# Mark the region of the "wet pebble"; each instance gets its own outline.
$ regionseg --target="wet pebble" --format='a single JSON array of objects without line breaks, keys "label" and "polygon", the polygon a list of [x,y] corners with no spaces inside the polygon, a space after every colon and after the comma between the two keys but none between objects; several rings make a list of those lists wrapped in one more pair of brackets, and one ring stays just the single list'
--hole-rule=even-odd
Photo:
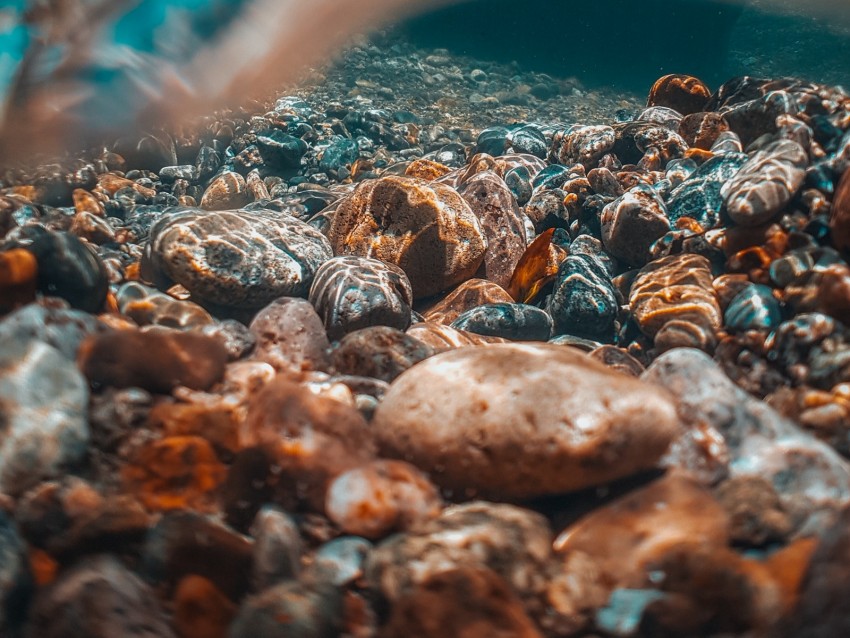
[{"label": "wet pebble", "polygon": [[747,157],[741,153],[727,153],[709,159],[685,180],[671,191],[667,200],[667,211],[669,220],[673,224],[685,217],[691,218],[706,230],[713,228],[719,223],[723,201],[721,190],[725,183],[735,175],[747,161]]},{"label": "wet pebble", "polygon": [[258,513],[251,526],[250,532],[255,541],[253,551],[252,584],[256,591],[261,591],[276,584],[297,578],[301,571],[301,556],[303,544],[298,528],[293,518],[279,508],[272,506],[264,506]]},{"label": "wet pebble", "polygon": [[257,135],[257,143],[261,154],[267,165],[279,168],[299,168],[301,160],[309,148],[306,142],[302,139],[286,133],[278,129],[273,129],[265,133]]},{"label": "wet pebble", "polygon": [[30,304],[7,315],[0,323],[0,340],[7,339],[21,342],[35,340],[46,343],[56,349],[70,360],[75,361],[80,344],[89,336],[103,332],[107,329],[105,325],[92,315],[82,311],[70,308],[63,302],[54,303],[55,299],[49,303]]},{"label": "wet pebble", "polygon": [[670,230],[670,226],[663,201],[649,188],[635,187],[605,207],[602,212],[601,219],[602,240],[606,250],[614,257],[631,266],[643,266],[651,259],[650,246]]},{"label": "wet pebble", "polygon": [[[679,429],[673,403],[661,392],[646,393],[644,385],[613,371],[571,348],[540,344],[499,344],[488,347],[453,350],[430,358],[401,375],[392,385],[371,422],[383,454],[408,461],[427,472],[436,483],[446,488],[516,498],[554,494],[600,484],[652,467]],[[453,392],[454,387],[464,387],[464,393]]]},{"label": "wet pebble", "polygon": [[714,348],[721,323],[721,313],[713,286],[710,265],[707,259],[698,254],[671,255],[652,262],[641,270],[632,285],[629,300],[630,307],[634,317],[644,334],[653,339],[656,349],[663,351],[678,347],[695,347],[709,351]]},{"label": "wet pebble", "polygon": [[609,276],[599,260],[590,255],[573,253],[569,255],[560,265],[552,294],[547,300],[546,309],[554,322],[554,335],[566,334],[591,337],[603,336],[611,332],[618,309],[617,297]]},{"label": "wet pebble", "polygon": [[734,331],[759,330],[772,330],[778,326],[782,318],[780,305],[773,293],[772,289],[763,285],[753,284],[745,288],[732,299],[724,314],[724,324],[727,329]]},{"label": "wet pebble", "polygon": [[673,109],[683,115],[687,115],[702,111],[708,102],[711,92],[705,84],[696,77],[679,74],[669,74],[660,78],[653,84],[648,97],[647,106],[665,106]]},{"label": "wet pebble", "polygon": [[349,333],[338,342],[331,351],[331,361],[333,369],[339,374],[372,377],[383,381],[390,382],[403,372],[419,362],[435,354],[435,349],[414,337],[394,328],[386,326],[374,326]]},{"label": "wet pebble", "polygon": [[13,249],[0,253],[0,316],[18,307],[35,300],[37,285],[37,260],[32,253],[24,249]]},{"label": "wet pebble", "polygon": [[200,208],[206,210],[223,210],[236,209],[244,206],[249,203],[250,198],[245,180],[241,174],[231,171],[225,171],[217,175],[210,183],[205,190],[199,204]]},{"label": "wet pebble", "polygon": [[780,140],[769,145],[753,154],[730,181],[723,185],[721,192],[726,210],[733,221],[743,226],[756,226],[768,221],[784,208],[795,194],[803,182],[808,159],[805,151],[798,143],[788,140]]},{"label": "wet pebble", "polygon": [[310,638],[333,638],[340,635],[343,623],[343,603],[341,592],[334,586],[323,583],[308,585],[296,582],[289,582],[274,586],[244,600],[228,634],[229,638],[280,638],[287,636]]},{"label": "wet pebble", "polygon": [[404,330],[410,325],[413,300],[413,294],[410,283],[404,272],[397,266],[371,258],[355,256],[339,256],[326,261],[318,270],[309,292],[309,300],[322,320],[330,339],[336,340],[353,331],[371,326],[382,325]]},{"label": "wet pebble", "polygon": [[447,325],[451,323],[463,313],[486,304],[505,303],[512,303],[513,299],[503,287],[484,279],[475,278],[464,282],[424,312],[425,320]]},{"label": "wet pebble", "polygon": [[528,304],[508,303],[482,304],[466,311],[458,316],[451,324],[453,328],[487,336],[500,337],[511,340],[532,341],[547,341],[552,335],[553,323],[551,318],[544,310]]},{"label": "wet pebble", "polygon": [[328,370],[330,363],[328,352],[330,344],[320,317],[311,303],[304,299],[293,297],[281,297],[259,311],[250,324],[250,330],[256,340],[256,348],[251,358],[256,360],[266,362],[279,371],[301,372],[307,370]]},{"label": "wet pebble", "polygon": [[613,149],[615,141],[615,132],[612,127],[600,125],[573,125],[561,134],[555,136],[550,153],[563,165],[581,164],[588,170],[595,168],[602,157]]},{"label": "wet pebble", "polygon": [[154,273],[181,284],[200,299],[227,307],[258,308],[281,296],[306,296],[316,271],[321,264],[332,256],[330,247],[324,236],[310,226],[291,217],[258,212],[234,211],[205,212],[187,209],[164,216],[152,228],[150,241],[146,248],[147,258]]},{"label": "wet pebble", "polygon": [[153,325],[177,329],[186,329],[199,328],[213,323],[214,319],[209,313],[195,303],[177,299],[138,282],[132,281],[123,284],[116,293],[116,301],[120,312],[131,318],[140,326]]},{"label": "wet pebble", "polygon": [[336,255],[349,254],[376,258],[399,266],[408,275],[415,298],[427,297],[470,278],[482,263],[487,243],[479,222],[467,203],[452,189],[443,185],[405,177],[388,176],[377,180],[368,180],[357,187],[353,194],[342,200],[333,219],[329,233],[329,239]]},{"label": "wet pebble", "polygon": [[88,385],[74,364],[52,347],[39,341],[4,338],[0,343],[0,407],[2,411],[0,458],[0,492],[16,495],[44,479],[55,477],[83,458],[87,450],[90,434],[88,422]]}]

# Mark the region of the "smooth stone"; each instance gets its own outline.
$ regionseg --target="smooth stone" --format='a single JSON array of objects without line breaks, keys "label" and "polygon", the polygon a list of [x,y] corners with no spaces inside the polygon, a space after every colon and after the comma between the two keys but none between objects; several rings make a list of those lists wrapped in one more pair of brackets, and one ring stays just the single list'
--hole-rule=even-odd
[{"label": "smooth stone", "polygon": [[[484,348],[464,348],[439,354],[408,370],[393,383],[373,417],[372,427],[383,455],[406,460],[429,473],[433,481],[446,488],[491,495],[503,499],[527,498],[571,491],[603,484],[653,467],[679,430],[674,401],[663,392],[649,391],[644,384],[615,372],[572,348],[543,344],[499,344]],[[463,386],[462,394],[452,391]]]},{"label": "smooth stone", "polygon": [[500,337],[511,340],[534,341],[547,341],[552,335],[553,323],[551,317],[543,310],[532,305],[515,303],[497,303],[480,305],[465,312],[458,316],[451,324],[453,328],[487,336]]},{"label": "smooth stone", "polygon": [[730,457],[728,471],[732,477],[743,476],[763,477],[772,483],[785,507],[799,518],[796,534],[815,533],[836,518],[836,511],[850,501],[850,466],[835,450],[801,430],[795,423],[781,416],[766,404],[752,397],[735,385],[709,356],[695,349],[679,348],[665,353],[656,359],[642,376],[643,380],[667,389],[678,398],[680,413],[691,429],[700,423],[708,424],[720,433],[728,447]]},{"label": "smooth stone", "polygon": [[647,101],[647,106],[665,106],[673,109],[683,115],[687,115],[704,110],[712,93],[702,81],[695,77],[682,74],[668,74],[658,79],[651,88]]},{"label": "smooth stone", "polygon": [[463,313],[485,304],[506,303],[513,303],[513,299],[503,287],[485,279],[474,278],[464,282],[422,313],[426,321],[449,325]]},{"label": "smooth stone", "polygon": [[639,272],[632,285],[629,298],[631,312],[642,332],[654,340],[655,347],[659,352],[678,347],[696,347],[708,351],[713,350],[721,324],[721,314],[716,292],[713,287],[710,264],[704,256],[692,254],[683,254],[665,257],[649,263]]},{"label": "smooth stone", "polygon": [[403,372],[436,352],[432,347],[397,329],[385,326],[374,326],[354,331],[343,337],[334,347],[331,352],[331,364],[337,374],[371,377],[390,382]]},{"label": "smooth stone", "polygon": [[195,333],[160,328],[146,331],[132,330],[112,331],[91,337],[80,347],[78,358],[79,366],[90,382],[100,387],[115,387],[119,388],[138,387],[154,392],[169,393],[177,386],[185,386],[192,389],[205,390],[222,379],[228,358],[227,351],[218,339]]},{"label": "smooth stone", "polygon": [[668,217],[672,225],[684,217],[692,218],[703,228],[707,230],[713,228],[719,223],[723,200],[721,190],[724,184],[735,176],[748,159],[743,153],[725,153],[711,158],[704,163],[687,179],[673,189],[668,196],[666,208]]},{"label": "smooth stone", "polygon": [[275,506],[266,505],[258,512],[251,526],[250,534],[255,540],[253,549],[252,582],[254,590],[261,591],[269,587],[298,577],[301,571],[301,556],[303,549],[303,544],[296,521],[288,514]]},{"label": "smooth stone", "polygon": [[237,615],[229,630],[228,638],[333,638],[342,634],[344,608],[342,591],[327,583],[308,584],[292,581],[277,585],[244,599]]},{"label": "smooth stone", "polygon": [[656,153],[658,158],[662,163],[658,168],[662,168],[669,160],[683,157],[688,148],[687,144],[678,133],[656,123],[634,121],[615,125],[615,142],[612,151],[623,164],[638,164],[651,156],[651,152]]},{"label": "smooth stone", "polygon": [[754,153],[731,180],[725,183],[721,189],[721,195],[730,218],[738,224],[745,226],[757,226],[770,220],[788,204],[802,184],[805,177],[805,169],[809,162],[806,151],[796,142],[788,140],[781,140],[772,143]]},{"label": "smooth stone", "polygon": [[610,126],[598,125],[577,125],[570,127],[560,134],[556,134],[550,154],[561,164],[567,166],[575,164],[582,164],[586,170],[594,169],[602,157],[613,150],[616,137],[614,129]]},{"label": "smooth stone", "polygon": [[631,266],[644,266],[651,258],[651,245],[671,229],[663,201],[648,188],[635,187],[603,208],[600,220],[601,224],[601,238],[606,250],[614,257]]},{"label": "smooth stone", "polygon": [[35,340],[14,340],[6,338],[0,341],[0,444],[0,492],[16,496],[41,481],[61,474],[67,467],[83,460],[87,452],[90,435],[88,423],[88,384],[73,362],[49,345]]},{"label": "smooth stone", "polygon": [[109,281],[106,266],[95,251],[76,237],[67,233],[49,231],[37,226],[24,227],[21,239],[27,240],[22,247],[34,255],[37,262],[37,274],[38,290],[44,295],[64,298],[72,307],[91,313],[100,311],[106,299]]},{"label": "smooth stone", "polygon": [[22,248],[14,248],[0,253],[0,316],[12,310],[35,300],[37,285],[37,275],[38,263],[35,256],[29,251]]},{"label": "smooth stone", "polygon": [[171,603],[172,623],[180,638],[226,638],[226,632],[236,614],[236,605],[210,581],[200,576],[188,575],[179,581]]},{"label": "smooth stone", "polygon": [[224,211],[206,212],[186,208],[158,219],[151,231],[151,238],[146,248],[146,258],[155,272],[186,287],[192,294],[202,300],[232,308],[260,308],[280,296],[306,296],[315,273],[321,264],[332,256],[330,245],[321,233],[305,223],[286,215],[274,215],[269,212]]},{"label": "smooth stone", "polygon": [[546,308],[554,323],[554,331],[555,335],[566,334],[591,337],[603,336],[611,332],[619,307],[615,290],[608,274],[600,262],[594,256],[578,253],[571,253],[560,265],[552,294],[547,301]]},{"label": "smooth stone", "polygon": [[352,164],[359,158],[360,150],[356,142],[353,140],[342,138],[338,138],[331,143],[323,152],[319,164],[319,168],[323,171],[329,171],[338,172],[339,170]]},{"label": "smooth stone", "polygon": [[348,471],[336,477],[329,487],[326,497],[325,510],[329,519],[339,526],[345,533],[378,540],[396,531],[405,531],[439,515],[442,508],[442,500],[436,488],[420,470],[402,461],[380,459]]},{"label": "smooth stone", "polygon": [[462,185],[458,190],[480,222],[487,244],[481,273],[483,277],[503,287],[507,287],[516,266],[526,248],[523,219],[515,198],[501,177],[490,170],[477,174]]},{"label": "smooth stone", "polygon": [[407,275],[413,288],[414,298],[428,297],[472,277],[483,260],[487,244],[480,222],[463,198],[453,189],[442,184],[402,176],[386,176],[376,180],[367,180],[358,185],[354,192],[340,202],[332,221],[328,234],[335,255],[349,254],[371,257],[399,266]]},{"label": "smooth stone", "polygon": [[174,638],[175,635],[167,622],[165,614],[152,588],[112,556],[100,555],[86,559],[63,573],[52,586],[41,589],[31,609],[28,627],[29,635],[47,638],[61,638],[67,636],[85,636],[91,638],[113,638],[117,636],[142,636],[146,638]]},{"label": "smooth stone", "polygon": [[58,304],[30,304],[7,315],[0,323],[0,340],[7,340],[21,342],[32,340],[43,342],[55,348],[71,361],[75,360],[81,343],[89,336],[104,332],[108,328],[94,316],[83,311],[69,308],[62,302]]},{"label": "smooth stone", "polygon": [[507,341],[499,337],[489,337],[455,329],[450,326],[429,320],[412,325],[407,331],[410,336],[433,348],[437,352],[467,346],[486,345],[494,343],[503,343]]},{"label": "smooth stone", "polygon": [[403,270],[397,266],[374,259],[356,256],[338,256],[326,261],[318,270],[311,286],[308,299],[320,317],[327,331],[328,338],[336,340],[353,331],[375,325],[389,326],[403,331],[410,325],[413,301],[413,292],[409,281]]},{"label": "smooth stone", "polygon": [[646,584],[648,566],[669,547],[679,543],[696,543],[704,547],[724,547],[728,544],[730,521],[723,508],[710,491],[685,474],[671,473],[594,510],[565,529],[558,535],[553,544],[556,554],[565,557],[579,551],[591,559],[611,590],[620,587],[639,587]]},{"label": "smooth stone", "polygon": [[311,303],[304,299],[293,297],[281,297],[259,311],[250,324],[249,329],[256,338],[257,344],[251,358],[268,363],[278,371],[299,372],[309,370],[326,371],[331,363],[328,354],[330,344],[322,320]]},{"label": "smooth stone", "polygon": [[753,284],[745,288],[732,299],[724,314],[724,324],[727,329],[734,331],[759,330],[772,330],[778,326],[782,319],[781,308],[771,288],[758,284]]},{"label": "smooth stone", "polygon": [[706,150],[711,150],[721,133],[729,130],[729,126],[721,114],[709,112],[690,113],[679,122],[678,132],[690,147]]},{"label": "smooth stone", "polygon": [[116,301],[120,312],[134,320],[139,326],[152,325],[177,329],[187,329],[200,328],[214,323],[214,319],[208,312],[198,305],[189,301],[176,299],[153,288],[144,285],[136,281],[127,281],[116,291]]},{"label": "smooth stone", "polygon": [[[306,505],[319,512],[323,510],[327,488],[336,476],[373,459],[375,454],[374,436],[367,422],[354,406],[331,398],[315,394],[305,386],[294,383],[282,374],[249,398],[247,416],[238,429],[239,443],[243,450],[254,447],[262,448],[268,456],[269,463],[249,459],[250,463],[260,466],[275,466],[274,477],[277,489],[271,500],[288,509]],[[251,475],[251,483],[262,483],[259,477]]]},{"label": "smooth stone", "polygon": [[251,200],[245,180],[241,174],[231,171],[225,171],[217,175],[210,183],[205,190],[199,204],[201,209],[211,211],[237,209],[248,204]]},{"label": "smooth stone", "polygon": [[309,148],[307,143],[302,139],[286,133],[278,129],[274,129],[269,132],[257,135],[257,145],[267,165],[283,168],[299,168],[302,158]]}]

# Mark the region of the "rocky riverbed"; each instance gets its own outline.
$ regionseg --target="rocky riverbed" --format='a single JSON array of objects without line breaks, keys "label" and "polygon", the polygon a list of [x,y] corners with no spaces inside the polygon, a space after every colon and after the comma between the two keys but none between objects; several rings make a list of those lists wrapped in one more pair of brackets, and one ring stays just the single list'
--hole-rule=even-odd
[{"label": "rocky riverbed", "polygon": [[841,636],[850,628],[850,459],[850,96],[840,88],[797,79],[738,77],[713,88],[688,75],[664,75],[642,95],[585,87],[578,81],[427,49],[388,36],[359,43],[329,67],[267,101],[167,130],[126,137],[34,168],[10,167],[3,174],[0,211],[0,635],[15,637],[476,637]]}]

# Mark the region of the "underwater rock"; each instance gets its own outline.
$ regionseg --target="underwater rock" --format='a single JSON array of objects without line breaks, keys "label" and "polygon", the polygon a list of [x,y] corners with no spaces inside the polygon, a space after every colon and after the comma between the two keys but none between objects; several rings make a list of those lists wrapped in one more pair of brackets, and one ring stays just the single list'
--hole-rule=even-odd
[{"label": "underwater rock", "polygon": [[530,341],[546,341],[552,336],[553,322],[550,316],[543,310],[532,305],[515,303],[482,304],[466,311],[457,317],[451,324],[453,328],[481,335],[499,337],[511,340]]},{"label": "underwater rock", "polygon": [[566,166],[579,163],[587,170],[595,168],[602,157],[613,149],[615,141],[615,132],[612,127],[601,125],[574,125],[560,133],[555,135],[550,153],[557,161]]},{"label": "underwater rock", "polygon": [[634,317],[642,332],[654,340],[655,348],[661,352],[679,347],[695,347],[708,351],[713,350],[721,324],[721,313],[713,286],[709,261],[704,257],[694,254],[670,255],[654,261],[641,269],[632,285],[629,300],[629,304]]},{"label": "underwater rock", "polygon": [[356,255],[375,258],[398,266],[408,275],[415,298],[428,297],[472,277],[484,258],[487,243],[480,223],[465,201],[452,189],[444,185],[406,177],[388,176],[377,180],[368,180],[358,185],[353,194],[342,200],[336,211],[329,232],[329,239],[336,255]]},{"label": "underwater rock", "polygon": [[410,325],[413,300],[411,285],[405,273],[397,266],[374,259],[356,256],[339,256],[326,261],[317,272],[309,293],[309,300],[321,318],[330,340],[336,340],[353,331],[371,326],[382,325],[404,330]]},{"label": "underwater rock", "polygon": [[[646,393],[643,385],[570,348],[545,344],[499,344],[488,347],[455,350],[436,355],[410,369],[394,382],[375,413],[372,426],[383,455],[407,460],[428,473],[441,487],[504,498],[524,498],[564,492],[602,484],[653,467],[679,429],[674,405],[663,392]],[[452,390],[463,386],[462,394]]]},{"label": "underwater rock", "polygon": [[650,249],[653,243],[669,231],[670,227],[663,201],[649,188],[637,186],[606,206],[601,213],[601,237],[606,250],[615,258],[631,266],[644,266],[651,258]]},{"label": "underwater rock", "polygon": [[281,297],[259,311],[250,324],[250,331],[256,337],[257,347],[251,358],[271,364],[278,371],[300,372],[307,370],[328,370],[330,363],[328,352],[330,344],[321,319],[311,303],[301,298],[289,297]]},{"label": "underwater rock", "polygon": [[259,308],[280,296],[306,296],[315,274],[321,264],[332,256],[327,239],[312,227],[292,217],[268,213],[231,210],[206,212],[190,209],[184,209],[164,216],[152,227],[150,240],[146,248],[146,255],[154,272],[183,285],[198,299],[233,308]]},{"label": "underwater rock", "polygon": [[546,309],[554,323],[554,335],[566,334],[593,337],[609,334],[619,309],[615,291],[607,272],[594,256],[578,253],[571,253],[560,265],[552,294],[547,300]]},{"label": "underwater rock", "polygon": [[513,299],[504,288],[488,280],[474,278],[464,282],[424,312],[424,316],[427,321],[448,325],[452,323],[459,316],[468,310],[472,310],[484,304],[505,303],[513,303]]},{"label": "underwater rock", "polygon": [[245,180],[241,174],[231,171],[225,171],[216,176],[205,189],[199,205],[201,209],[212,211],[217,210],[227,210],[241,208],[250,202],[250,198]]},{"label": "underwater rock", "polygon": [[331,351],[331,361],[333,368],[337,374],[353,375],[370,377],[390,382],[403,372],[417,363],[433,355],[436,351],[430,346],[411,335],[387,326],[374,326],[350,332],[339,341]]},{"label": "underwater rock", "polygon": [[647,101],[647,106],[664,106],[672,109],[685,116],[705,110],[711,93],[707,86],[700,80],[693,76],[678,74],[668,74],[658,79],[651,87]]}]

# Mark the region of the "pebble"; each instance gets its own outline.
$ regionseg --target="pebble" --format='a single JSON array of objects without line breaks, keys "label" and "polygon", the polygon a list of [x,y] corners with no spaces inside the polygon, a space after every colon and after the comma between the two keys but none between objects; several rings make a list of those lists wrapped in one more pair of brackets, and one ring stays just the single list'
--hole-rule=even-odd
[{"label": "pebble", "polygon": [[231,638],[280,638],[284,636],[311,638],[332,638],[341,634],[344,609],[340,590],[326,583],[307,585],[295,581],[277,585],[245,599],[227,635]]},{"label": "pebble", "polygon": [[679,347],[695,347],[708,351],[713,350],[721,324],[721,313],[716,294],[712,284],[710,265],[706,258],[696,254],[684,254],[665,257],[654,261],[642,268],[632,284],[629,300],[631,311],[642,332],[654,340],[655,348],[661,352]]},{"label": "pebble", "polygon": [[87,636],[93,638],[110,638],[116,636],[147,638],[172,638],[176,635],[170,628],[163,610],[153,590],[115,558],[107,555],[98,555],[87,559],[62,573],[52,586],[41,590],[36,597],[30,612],[29,635],[56,638],[64,636]]},{"label": "pebble", "polygon": [[650,249],[653,243],[667,233],[671,228],[668,220],[664,203],[651,189],[637,186],[604,207],[601,216],[601,237],[606,250],[615,258],[631,266],[642,266],[652,259]]},{"label": "pebble", "polygon": [[580,164],[587,170],[595,168],[602,157],[613,150],[616,137],[615,131],[611,126],[597,125],[573,125],[560,134],[554,137],[550,154],[561,164],[565,166]]},{"label": "pebble", "polygon": [[651,364],[641,378],[669,390],[678,398],[680,414],[690,426],[703,422],[712,426],[722,435],[728,447],[730,457],[729,472],[732,477],[744,476],[763,477],[773,484],[787,510],[796,512],[800,524],[795,529],[796,534],[816,533],[825,524],[835,519],[836,511],[850,500],[850,467],[834,450],[803,431],[794,423],[782,417],[768,406],[739,389],[707,355],[691,348],[680,348],[664,353]]},{"label": "pebble", "polygon": [[226,638],[228,628],[236,614],[236,605],[208,580],[200,576],[190,575],[180,580],[173,598],[173,623],[178,635],[182,638]]},{"label": "pebble", "polygon": [[797,143],[789,140],[782,140],[772,143],[754,153],[731,180],[722,185],[721,192],[726,210],[733,221],[744,226],[756,226],[770,220],[786,206],[802,184],[808,160],[805,150]]},{"label": "pebble", "polygon": [[553,322],[550,316],[543,310],[532,305],[515,303],[494,303],[492,304],[483,304],[466,311],[458,316],[451,324],[453,328],[482,335],[499,337],[510,340],[531,341],[546,341],[552,336]]},{"label": "pebble", "polygon": [[439,516],[406,533],[394,535],[378,544],[368,555],[365,568],[365,577],[369,587],[391,602],[396,602],[430,577],[450,569],[467,566],[492,568],[523,601],[539,594],[545,585],[542,575],[551,554],[551,532],[545,518],[535,512],[510,505],[475,501],[445,508]]},{"label": "pebble", "polygon": [[0,314],[5,314],[18,307],[34,301],[37,287],[38,264],[34,255],[26,249],[12,249],[0,254]]},{"label": "pebble", "polygon": [[774,486],[763,477],[744,476],[726,479],[716,489],[716,497],[727,513],[729,522],[729,536],[733,543],[751,547],[762,547],[768,543],[785,542],[793,528],[793,523],[789,514],[785,509]]},{"label": "pebble", "polygon": [[[484,348],[459,349],[439,354],[415,366],[393,382],[373,418],[372,427],[383,455],[407,460],[428,473],[438,485],[464,493],[489,494],[502,499],[523,498],[561,493],[606,483],[652,467],[679,430],[673,402],[662,392],[647,393],[645,386],[602,365],[571,348],[542,344],[499,344]],[[464,393],[454,392],[455,387],[464,387]]]},{"label": "pebble", "polygon": [[306,296],[314,276],[320,265],[332,256],[330,246],[324,236],[307,224],[289,216],[274,216],[270,213],[239,211],[204,212],[191,209],[184,209],[164,216],[152,227],[150,240],[146,247],[146,256],[153,272],[184,286],[200,300],[235,308],[259,308],[282,296]]},{"label": "pebble", "polygon": [[342,168],[349,167],[359,158],[360,150],[355,141],[343,138],[338,138],[329,145],[323,152],[319,163],[319,167],[326,172],[332,171],[338,173]]},{"label": "pebble", "polygon": [[215,323],[213,317],[205,310],[197,304],[184,300],[180,300],[160,292],[155,289],[135,281],[131,281],[123,284],[116,292],[116,301],[121,314],[128,316],[140,326],[153,325],[176,329],[189,329],[200,328]]},{"label": "pebble", "polygon": [[411,285],[405,273],[398,266],[367,257],[351,256],[338,256],[326,261],[318,270],[310,289],[309,300],[320,317],[331,340],[338,340],[348,333],[371,326],[380,325],[405,330],[411,323],[413,296]]},{"label": "pebble", "polygon": [[745,288],[731,300],[724,314],[724,324],[730,331],[763,330],[772,330],[778,326],[782,318],[780,304],[774,296],[771,288],[763,285],[753,284]]},{"label": "pebble", "polygon": [[829,223],[832,237],[836,248],[843,250],[850,248],[850,168],[847,168],[838,183],[833,199],[833,201]]},{"label": "pebble", "polygon": [[337,209],[329,231],[329,239],[336,255],[356,255],[375,258],[399,266],[408,276],[416,299],[430,296],[472,277],[482,262],[487,244],[481,225],[467,203],[452,189],[444,185],[406,177],[387,176],[377,180],[368,180],[360,184],[351,195],[343,199]]},{"label": "pebble", "polygon": [[303,139],[288,134],[278,129],[274,129],[265,133],[257,135],[257,144],[266,165],[278,168],[299,168],[302,159],[309,147]]},{"label": "pebble", "polygon": [[712,150],[720,135],[729,130],[729,126],[721,114],[710,112],[691,113],[682,119],[677,130],[689,147],[707,150]]},{"label": "pebble", "polygon": [[301,572],[301,556],[303,549],[303,543],[297,525],[291,516],[277,507],[268,505],[259,511],[250,528],[250,534],[255,540],[253,551],[252,584],[255,591],[261,591],[276,584],[297,578]]},{"label": "pebble", "polygon": [[305,387],[279,376],[249,399],[247,416],[239,429],[239,442],[242,449],[258,446],[264,448],[275,465],[275,477],[278,488],[273,500],[289,510],[307,503],[317,511],[323,511],[327,487],[335,477],[372,459],[375,453],[374,435],[361,414],[351,405],[315,394]]},{"label": "pebble", "polygon": [[350,332],[334,346],[331,352],[331,362],[336,374],[363,376],[390,382],[403,372],[423,360],[435,354],[435,349],[414,337],[397,329],[386,326],[374,326]]},{"label": "pebble", "polygon": [[43,480],[58,476],[69,467],[83,460],[89,444],[88,407],[89,395],[87,382],[72,362],[51,346],[35,340],[22,340],[5,338],[0,343],[0,404],[2,408],[2,444],[0,448],[0,492],[16,496]]},{"label": "pebble", "polygon": [[671,191],[667,200],[667,215],[672,225],[681,219],[687,217],[692,219],[706,231],[719,225],[723,203],[721,190],[726,182],[735,176],[747,160],[747,155],[733,152],[715,156],[706,161],[687,179]]},{"label": "pebble", "polygon": [[499,337],[489,337],[455,329],[450,326],[432,321],[425,321],[411,326],[407,331],[408,335],[433,348],[435,352],[439,352],[460,347],[478,345],[486,345],[494,343],[502,343],[506,341]]},{"label": "pebble", "polygon": [[512,303],[513,299],[503,287],[485,279],[473,278],[463,283],[453,290],[424,312],[424,318],[428,321],[448,325],[452,323],[459,316],[465,312],[485,304],[504,303]]},{"label": "pebble", "polygon": [[702,111],[708,102],[711,92],[705,84],[696,77],[679,74],[668,74],[658,79],[651,87],[647,101],[647,106],[666,106],[686,116],[690,114]]},{"label": "pebble", "polygon": [[368,464],[348,471],[336,477],[329,487],[326,497],[325,511],[330,519],[346,533],[378,540],[396,531],[406,531],[440,514],[443,502],[436,488],[420,470],[402,461],[386,460],[377,460]]},{"label": "pebble", "polygon": [[92,313],[100,311],[106,298],[108,287],[107,269],[98,254],[75,236],[62,232],[53,232],[38,226],[27,226],[19,237],[20,247],[30,252],[37,260],[37,271],[38,291],[45,295],[61,297],[75,308]]},{"label": "pebble", "polygon": [[331,365],[328,353],[330,345],[322,320],[311,303],[304,299],[293,297],[281,297],[260,310],[251,322],[249,329],[256,339],[256,347],[251,359],[271,364],[277,371],[296,372],[312,370],[327,371]]},{"label": "pebble", "polygon": [[88,336],[100,333],[108,328],[94,316],[82,311],[69,308],[65,302],[52,299],[49,303],[45,302],[27,305],[7,315],[0,323],[0,340],[24,342],[31,340],[43,342],[54,348],[71,361],[76,360],[79,346]]},{"label": "pebble", "polygon": [[501,177],[489,170],[477,174],[463,184],[458,190],[480,222],[487,246],[482,267],[483,277],[503,287],[508,287],[513,272],[526,247],[523,216],[513,195]]},{"label": "pebble", "polygon": [[241,174],[231,171],[224,171],[216,176],[206,188],[200,201],[200,208],[208,211],[237,209],[246,205],[250,202],[250,197],[245,179]]},{"label": "pebble", "polygon": [[546,310],[552,318],[556,335],[566,334],[588,337],[597,337],[609,334],[612,330],[619,306],[615,290],[606,270],[594,256],[578,253],[572,253],[560,264],[553,291],[546,304]]},{"label": "pebble", "polygon": [[81,345],[78,356],[78,364],[86,378],[98,388],[107,387],[125,388],[137,387],[158,393],[170,393],[177,385],[204,391],[222,379],[228,358],[227,351],[218,339],[195,333],[162,328],[148,331],[132,330],[111,331],[90,337]]}]

